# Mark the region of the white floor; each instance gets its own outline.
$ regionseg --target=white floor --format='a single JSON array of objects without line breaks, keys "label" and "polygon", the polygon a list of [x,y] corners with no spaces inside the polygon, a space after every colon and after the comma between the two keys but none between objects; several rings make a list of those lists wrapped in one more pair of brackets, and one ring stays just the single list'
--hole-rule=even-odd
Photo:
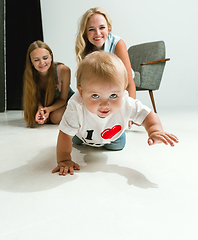
[{"label": "white floor", "polygon": [[57,174],[52,174],[51,170],[56,166],[55,148],[58,131],[58,126],[52,125],[46,125],[31,129],[26,127],[23,121],[21,111],[9,111],[5,113],[0,113],[0,240],[46,240],[57,239],[80,240],[169,240],[198,240],[198,158],[197,154],[198,144],[198,109],[159,109],[158,114],[162,121],[164,129],[177,135],[180,141],[174,148],[160,144],[151,147],[147,146],[147,135],[143,128],[134,126],[132,130],[127,130],[127,143],[124,150],[117,152],[112,152],[84,146],[73,148],[73,159],[80,164],[81,169],[72,176],[61,177]]}]

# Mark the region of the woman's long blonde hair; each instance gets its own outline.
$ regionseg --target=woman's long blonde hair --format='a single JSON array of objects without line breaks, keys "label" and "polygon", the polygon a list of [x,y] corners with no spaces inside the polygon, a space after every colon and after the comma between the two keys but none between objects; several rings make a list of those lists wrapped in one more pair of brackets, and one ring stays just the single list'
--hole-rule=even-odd
[{"label": "woman's long blonde hair", "polygon": [[91,8],[86,12],[85,12],[80,21],[77,35],[75,48],[76,54],[76,59],[78,63],[88,54],[93,51],[93,46],[88,40],[86,31],[87,23],[90,17],[97,13],[103,15],[105,18],[106,19],[109,30],[110,32],[112,29],[112,23],[110,18],[105,9],[104,9],[100,7],[95,7],[97,8]]},{"label": "woman's long blonde hair", "polygon": [[30,45],[28,49],[26,59],[26,64],[23,79],[23,103],[24,117],[25,121],[28,125],[32,127],[34,123],[36,113],[38,109],[38,103],[41,102],[42,104],[41,97],[41,90],[39,84],[38,85],[39,79],[39,73],[34,67],[31,61],[30,54],[31,52],[37,48],[43,48],[49,51],[50,55],[52,56],[52,60],[51,65],[48,71],[48,80],[47,85],[44,102],[44,107],[49,106],[52,102],[54,98],[55,83],[55,77],[54,73],[55,69],[55,64],[54,64],[52,51],[49,46],[45,43],[39,40],[37,40]]}]

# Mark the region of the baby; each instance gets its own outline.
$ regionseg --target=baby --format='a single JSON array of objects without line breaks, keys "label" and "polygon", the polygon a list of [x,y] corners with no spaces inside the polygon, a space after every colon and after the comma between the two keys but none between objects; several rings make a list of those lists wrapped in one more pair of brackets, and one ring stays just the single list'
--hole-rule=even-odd
[{"label": "baby", "polygon": [[106,53],[102,51],[96,51],[86,56],[79,65],[77,71],[77,85],[78,91],[71,97],[59,127],[60,128],[57,144],[57,161],[58,165],[53,169],[52,173],[59,172],[60,175],[66,175],[69,171],[72,176],[74,169],[80,170],[79,164],[72,161],[71,157],[72,147],[72,141],[77,144],[84,144],[96,147],[104,147],[109,150],[123,150],[126,141],[125,130],[128,125],[128,121],[131,120],[138,125],[142,125],[148,133],[148,144],[152,145],[158,142],[163,142],[164,144],[174,146],[178,141],[177,137],[172,134],[164,132],[159,117],[152,111],[136,99],[129,97],[128,92],[125,90],[128,84],[127,73],[125,66],[119,58],[115,55],[110,53]]}]

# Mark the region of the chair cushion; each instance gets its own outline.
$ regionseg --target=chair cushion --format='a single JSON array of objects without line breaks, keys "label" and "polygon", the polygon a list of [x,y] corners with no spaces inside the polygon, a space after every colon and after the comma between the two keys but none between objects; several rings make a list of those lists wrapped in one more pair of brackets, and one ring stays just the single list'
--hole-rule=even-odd
[{"label": "chair cushion", "polygon": [[140,87],[140,73],[135,71],[135,75],[134,79],[135,85],[136,87]]}]

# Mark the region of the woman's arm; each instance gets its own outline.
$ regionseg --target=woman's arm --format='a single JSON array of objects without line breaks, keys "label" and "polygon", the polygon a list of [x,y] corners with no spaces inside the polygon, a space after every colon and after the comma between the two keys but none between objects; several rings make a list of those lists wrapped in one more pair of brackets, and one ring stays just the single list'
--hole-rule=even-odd
[{"label": "woman's arm", "polygon": [[122,40],[119,40],[115,48],[115,54],[121,59],[125,66],[128,74],[128,85],[127,89],[129,93],[129,96],[135,99],[136,97],[136,89],[135,84],[133,79],[131,65],[128,53],[125,42],[121,39]]},{"label": "woman's arm", "polygon": [[52,105],[48,107],[49,112],[52,112],[64,106],[66,103],[67,98],[70,86],[70,81],[71,73],[70,68],[62,64],[57,66],[57,71],[61,72],[60,73],[60,77],[62,85],[61,88],[61,93],[58,100]]}]

